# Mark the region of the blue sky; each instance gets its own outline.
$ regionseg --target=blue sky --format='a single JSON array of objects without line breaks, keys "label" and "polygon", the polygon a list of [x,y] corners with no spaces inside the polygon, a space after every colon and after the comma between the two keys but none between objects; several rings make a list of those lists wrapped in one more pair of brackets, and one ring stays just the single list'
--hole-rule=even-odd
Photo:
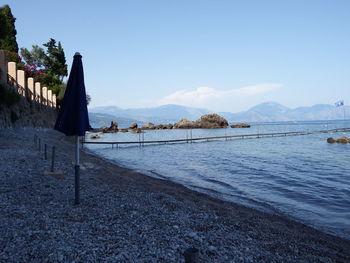
[{"label": "blue sky", "polygon": [[13,1],[3,2],[9,4],[16,19],[17,39],[20,47],[30,48],[32,44],[42,44],[53,38],[62,42],[70,69],[75,50],[83,55],[86,88],[92,99],[91,106],[115,105],[124,108],[150,107],[170,103],[199,107],[219,111],[237,112],[266,101],[276,101],[292,108],[322,103],[331,104],[342,98],[347,105],[350,101],[350,1],[332,0],[277,0],[261,0],[165,1],[111,1]]}]

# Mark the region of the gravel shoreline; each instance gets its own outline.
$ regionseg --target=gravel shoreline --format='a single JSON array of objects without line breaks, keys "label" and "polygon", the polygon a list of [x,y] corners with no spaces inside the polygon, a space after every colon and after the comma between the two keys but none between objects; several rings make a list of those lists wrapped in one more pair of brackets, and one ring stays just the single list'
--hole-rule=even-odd
[{"label": "gravel shoreline", "polygon": [[[215,199],[171,182],[149,177],[132,170],[120,167],[85,152],[81,152],[81,205],[74,206],[74,174],[73,165],[74,147],[65,136],[50,129],[25,129],[0,130],[0,173],[1,177],[0,192],[0,262],[178,262],[185,262],[184,252],[190,248],[198,249],[196,262],[350,262],[350,241],[324,233],[304,225],[279,216],[271,215],[235,204]],[[44,160],[43,152],[39,152],[34,145],[33,138],[36,133],[41,139],[43,144],[56,145],[55,173],[50,173],[50,151],[48,155],[49,160]]]}]

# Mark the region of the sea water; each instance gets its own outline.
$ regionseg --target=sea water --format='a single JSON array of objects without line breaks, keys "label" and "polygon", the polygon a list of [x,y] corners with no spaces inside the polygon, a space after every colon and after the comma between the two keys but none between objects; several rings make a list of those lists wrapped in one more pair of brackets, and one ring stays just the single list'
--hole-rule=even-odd
[{"label": "sea water", "polygon": [[[214,197],[238,203],[272,213],[283,215],[326,232],[350,239],[350,144],[330,144],[326,141],[328,137],[338,138],[344,136],[350,137],[350,132],[338,132],[306,135],[222,140],[187,143],[146,145],[142,148],[138,145],[122,145],[113,148],[109,145],[87,145],[88,148],[98,155],[111,160],[122,166],[132,168],[151,176],[157,177],[176,182],[194,190],[206,193]],[[283,123],[256,124],[248,129],[231,129],[158,130],[146,131],[142,134],[121,133],[109,134],[100,134],[100,141],[128,141],[186,139],[192,138],[249,134],[260,134],[274,132],[307,131],[326,130],[343,127],[350,127],[349,122]]]}]

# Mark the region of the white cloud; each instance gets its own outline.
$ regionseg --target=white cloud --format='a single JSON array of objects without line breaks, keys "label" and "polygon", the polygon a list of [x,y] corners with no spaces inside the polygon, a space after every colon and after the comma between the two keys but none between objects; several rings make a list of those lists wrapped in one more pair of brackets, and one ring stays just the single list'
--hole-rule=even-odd
[{"label": "white cloud", "polygon": [[226,110],[233,102],[237,103],[238,100],[243,100],[249,101],[249,99],[255,98],[259,95],[268,93],[282,87],[282,84],[260,84],[222,91],[207,87],[200,87],[196,89],[192,90],[180,90],[173,93],[161,99],[159,102],[160,105],[169,104],[177,104],[187,106],[199,107],[218,110]]},{"label": "white cloud", "polygon": [[174,104],[189,105],[193,103],[203,103],[209,99],[212,98],[218,97],[220,96],[220,92],[214,89],[207,87],[200,87],[194,90],[180,90],[173,93],[161,99],[160,104]]}]

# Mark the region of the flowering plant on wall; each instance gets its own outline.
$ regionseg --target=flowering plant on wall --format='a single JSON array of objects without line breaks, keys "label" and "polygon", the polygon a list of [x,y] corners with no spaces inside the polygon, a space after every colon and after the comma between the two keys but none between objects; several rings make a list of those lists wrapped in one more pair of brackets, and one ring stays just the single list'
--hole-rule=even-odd
[{"label": "flowering plant on wall", "polygon": [[45,69],[38,69],[37,66],[34,65],[24,64],[24,70],[26,71],[26,75],[35,79],[35,81],[40,81],[40,76],[41,76],[46,73]]}]

